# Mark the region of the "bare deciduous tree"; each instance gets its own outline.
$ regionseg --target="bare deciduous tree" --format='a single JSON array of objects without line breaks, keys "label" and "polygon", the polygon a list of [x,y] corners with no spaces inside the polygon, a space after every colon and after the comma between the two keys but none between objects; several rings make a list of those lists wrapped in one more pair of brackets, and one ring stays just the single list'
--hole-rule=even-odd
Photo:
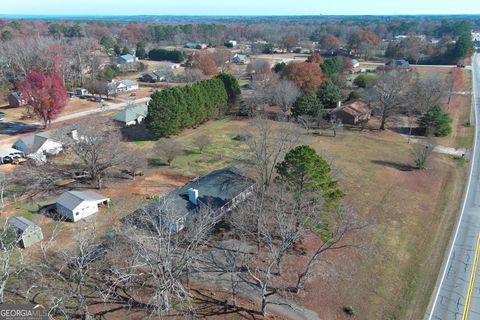
[{"label": "bare deciduous tree", "polygon": [[380,130],[384,130],[387,120],[392,116],[400,112],[407,106],[409,99],[409,94],[412,83],[412,74],[408,72],[399,72],[394,70],[378,76],[375,83],[370,90],[370,96],[372,100],[378,107],[380,112],[381,120]]},{"label": "bare deciduous tree", "polygon": [[301,93],[297,86],[293,82],[286,80],[280,80],[274,87],[272,91],[272,103],[281,107],[285,113],[286,112],[289,111]]},{"label": "bare deciduous tree", "polygon": [[[188,285],[188,278],[195,261],[200,257],[200,247],[205,245],[209,236],[220,217],[205,209],[200,209],[194,214],[186,216],[175,207],[171,200],[167,197],[149,207],[149,209],[137,212],[128,225],[119,232],[127,249],[122,248],[122,252],[127,250],[133,254],[125,260],[131,261],[113,267],[122,282],[118,281],[116,285],[121,288],[127,295],[133,298],[148,288],[149,292],[148,301],[148,309],[160,316],[168,314],[174,309],[179,313],[190,313],[192,306]],[[177,232],[180,225],[185,227],[181,232]]]},{"label": "bare deciduous tree", "polygon": [[185,70],[185,72],[181,75],[177,76],[177,82],[181,82],[192,83],[203,79],[204,75],[202,71],[198,69],[194,68],[189,68]]},{"label": "bare deciduous tree", "polygon": [[413,83],[410,91],[408,95],[409,97],[408,105],[406,109],[409,121],[409,141],[412,133],[412,129],[414,121],[414,117],[425,113],[431,108],[439,103],[445,96],[446,83],[441,79],[431,77],[427,78],[421,77],[417,75]]},{"label": "bare deciduous tree", "polygon": [[247,141],[249,148],[249,157],[256,171],[257,177],[262,189],[267,189],[275,175],[275,169],[277,164],[282,161],[286,153],[294,147],[298,143],[300,135],[300,131],[299,127],[292,123],[286,122],[275,122],[261,118],[257,118],[252,121],[250,136],[252,137]]},{"label": "bare deciduous tree", "polygon": [[178,142],[174,140],[170,139],[163,139],[159,140],[155,147],[155,151],[159,153],[165,160],[168,164],[170,167],[175,158],[183,154],[183,149],[182,145]]},{"label": "bare deciduous tree", "polygon": [[122,142],[121,134],[117,129],[109,130],[109,123],[99,117],[94,119],[90,119],[79,124],[69,126],[60,131],[57,140],[61,142],[66,147],[69,152],[73,153],[80,162],[80,166],[88,173],[93,183],[98,188],[102,188],[104,179],[108,171],[114,168],[120,167],[124,164],[126,159],[133,156]]},{"label": "bare deciduous tree", "polygon": [[5,303],[5,298],[4,294],[7,289],[7,284],[11,276],[15,276],[20,274],[22,270],[21,265],[23,261],[23,256],[17,246],[17,236],[8,224],[8,220],[5,220],[2,224],[0,228],[0,303]]},{"label": "bare deciduous tree", "polygon": [[434,144],[430,142],[425,143],[427,144],[422,144],[418,143],[414,145],[412,151],[412,155],[414,159],[415,166],[419,169],[426,169],[428,164],[429,159],[432,153],[434,148]]},{"label": "bare deciduous tree", "polygon": [[199,149],[200,153],[204,153],[203,152],[207,146],[208,147],[212,142],[209,136],[205,135],[198,135],[200,136],[196,136],[193,140],[193,144]]}]

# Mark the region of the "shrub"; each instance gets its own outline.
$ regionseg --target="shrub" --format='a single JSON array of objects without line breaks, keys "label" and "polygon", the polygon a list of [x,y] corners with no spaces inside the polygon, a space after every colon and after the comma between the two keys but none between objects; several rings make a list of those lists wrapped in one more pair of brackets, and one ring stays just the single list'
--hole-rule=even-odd
[{"label": "shrub", "polygon": [[351,306],[345,306],[343,309],[343,310],[346,314],[350,316],[354,316],[355,314],[354,308]]},{"label": "shrub", "polygon": [[355,77],[354,84],[357,86],[361,88],[366,88],[371,86],[375,80],[375,77],[371,75],[363,74],[361,75],[359,75],[356,79]]}]

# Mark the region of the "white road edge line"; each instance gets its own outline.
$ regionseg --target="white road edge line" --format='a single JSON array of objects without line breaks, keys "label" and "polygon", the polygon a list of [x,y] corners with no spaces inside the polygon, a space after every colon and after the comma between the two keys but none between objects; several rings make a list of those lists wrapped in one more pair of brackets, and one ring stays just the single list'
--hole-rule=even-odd
[{"label": "white road edge line", "polygon": [[440,282],[436,291],[434,302],[433,302],[428,320],[432,320],[433,315],[437,304],[440,293],[448,268],[450,264],[454,248],[458,235],[461,223],[463,219],[464,214],[467,200],[472,179],[473,170],[476,153],[475,151],[477,142],[477,135],[479,131],[478,124],[477,104],[476,89],[476,61],[477,53],[475,53],[473,57],[472,64],[472,81],[473,103],[475,119],[475,133],[473,146],[472,153],[473,154],[470,165],[470,172],[466,191],[464,195],[463,204],[460,216],[457,222],[457,225],[454,236],[453,241],[450,248],[447,261],[443,268],[442,276]]}]

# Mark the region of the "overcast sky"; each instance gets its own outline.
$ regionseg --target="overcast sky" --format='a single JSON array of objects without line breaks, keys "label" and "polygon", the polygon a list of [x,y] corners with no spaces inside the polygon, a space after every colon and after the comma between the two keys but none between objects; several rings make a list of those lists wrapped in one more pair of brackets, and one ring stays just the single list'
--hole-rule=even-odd
[{"label": "overcast sky", "polygon": [[364,14],[480,14],[480,0],[397,0],[246,0],[235,1],[229,0],[75,0],[0,0],[0,14],[78,15],[139,15],[143,14],[150,15],[307,15],[330,14],[336,15],[345,14],[349,15]]}]

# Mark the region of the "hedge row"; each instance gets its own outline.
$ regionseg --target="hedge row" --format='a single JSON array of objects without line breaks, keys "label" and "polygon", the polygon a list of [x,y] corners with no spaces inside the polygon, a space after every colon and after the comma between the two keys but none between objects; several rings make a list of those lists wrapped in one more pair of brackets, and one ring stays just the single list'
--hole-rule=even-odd
[{"label": "hedge row", "polygon": [[186,58],[184,52],[179,50],[169,50],[163,49],[157,48],[159,49],[153,49],[149,51],[148,55],[149,59],[157,61],[169,61],[177,63],[183,62]]},{"label": "hedge row", "polygon": [[211,119],[218,117],[226,112],[228,103],[228,95],[223,82],[217,78],[213,78],[209,80],[200,81],[184,87],[170,87],[153,93],[148,107],[147,126],[151,133],[158,137],[167,137],[180,131],[185,128],[193,127]]}]

